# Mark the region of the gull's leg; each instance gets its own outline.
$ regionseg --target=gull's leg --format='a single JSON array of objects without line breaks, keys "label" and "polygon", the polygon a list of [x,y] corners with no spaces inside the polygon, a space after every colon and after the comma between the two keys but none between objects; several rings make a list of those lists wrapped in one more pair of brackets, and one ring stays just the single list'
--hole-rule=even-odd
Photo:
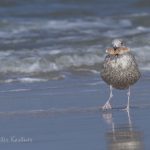
[{"label": "gull's leg", "polygon": [[130,104],[130,86],[127,93],[128,98],[127,103],[127,107],[124,109],[129,112]]},{"label": "gull's leg", "polygon": [[132,124],[130,115],[130,111],[129,110],[127,111],[128,119],[129,127],[132,128]]},{"label": "gull's leg", "polygon": [[112,91],[113,89],[111,84],[110,87],[110,93],[109,98],[106,102],[104,106],[101,108],[104,110],[111,109],[112,108],[110,104],[110,101],[113,96]]}]

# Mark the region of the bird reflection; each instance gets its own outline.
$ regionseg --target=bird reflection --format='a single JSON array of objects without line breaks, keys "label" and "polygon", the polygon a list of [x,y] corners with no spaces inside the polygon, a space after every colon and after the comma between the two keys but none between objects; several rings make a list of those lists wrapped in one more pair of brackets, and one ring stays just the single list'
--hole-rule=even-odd
[{"label": "bird reflection", "polygon": [[130,112],[128,111],[127,110],[128,122],[127,124],[115,124],[112,114],[113,113],[107,112],[108,113],[103,113],[103,118],[105,119],[106,123],[110,125],[112,130],[106,133],[107,141],[108,150],[143,150],[142,133],[135,128],[133,128],[130,116]]}]

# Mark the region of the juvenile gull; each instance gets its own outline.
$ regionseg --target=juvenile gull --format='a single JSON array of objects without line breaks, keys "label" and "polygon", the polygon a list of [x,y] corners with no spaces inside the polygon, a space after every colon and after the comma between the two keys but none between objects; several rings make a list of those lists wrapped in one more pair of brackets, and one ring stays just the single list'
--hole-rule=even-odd
[{"label": "juvenile gull", "polygon": [[110,104],[110,101],[113,96],[112,91],[113,87],[121,90],[128,89],[127,95],[128,97],[127,105],[125,109],[126,110],[128,111],[129,109],[130,95],[130,86],[137,82],[139,80],[140,76],[140,72],[137,64],[135,58],[128,47],[125,47],[122,39],[116,39],[112,41],[112,43],[113,47],[111,48],[106,49],[107,56],[105,58],[101,72],[101,77],[110,87],[110,94],[109,98],[105,104],[102,108],[103,110],[110,109],[112,108]]}]

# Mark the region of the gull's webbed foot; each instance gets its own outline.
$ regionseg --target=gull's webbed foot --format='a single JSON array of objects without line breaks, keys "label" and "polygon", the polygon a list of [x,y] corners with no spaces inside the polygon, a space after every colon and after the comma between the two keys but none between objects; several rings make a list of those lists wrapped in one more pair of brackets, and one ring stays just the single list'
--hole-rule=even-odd
[{"label": "gull's webbed foot", "polygon": [[106,102],[104,106],[103,105],[102,110],[105,110],[112,109],[110,102],[108,102],[110,101]]}]

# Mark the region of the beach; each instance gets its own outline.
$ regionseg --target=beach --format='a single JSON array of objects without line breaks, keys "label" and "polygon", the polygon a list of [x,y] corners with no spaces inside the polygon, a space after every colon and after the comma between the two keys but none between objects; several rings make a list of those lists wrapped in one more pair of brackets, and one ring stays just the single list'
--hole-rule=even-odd
[{"label": "beach", "polygon": [[[112,132],[112,124],[114,124],[116,129],[121,126],[129,126],[131,125],[126,111],[121,108],[126,106],[127,98],[126,91],[120,91],[114,90],[114,98],[112,99],[113,109],[109,111],[102,112],[101,107],[105,102],[108,97],[108,88],[103,81],[98,78],[99,76],[91,77],[84,78],[83,76],[82,83],[77,82],[78,78],[65,85],[62,83],[65,81],[57,81],[42,83],[25,83],[7,84],[1,85],[0,92],[1,105],[0,106],[1,111],[0,114],[0,133],[1,131],[0,140],[0,146],[3,149],[54,149],[56,150],[61,149],[96,149],[105,150],[109,145],[107,137],[109,132]],[[149,93],[147,90],[149,86],[149,77],[145,75],[131,90],[131,101],[130,118],[132,125],[132,130],[137,132],[140,134],[138,138],[142,146],[148,149],[150,136],[149,131],[149,111],[150,106],[149,99]],[[57,83],[57,89],[55,86]]]},{"label": "beach", "polygon": [[[149,40],[150,36],[150,24],[149,20],[150,14],[150,3],[144,0],[124,1],[124,2],[116,0],[112,1],[94,0],[95,1],[87,0],[86,2],[83,0],[72,1],[64,0],[33,0],[29,1],[21,0],[16,0],[8,1],[0,1],[0,148],[4,150],[34,150],[48,149],[53,150],[68,150],[72,149],[85,150],[117,150],[121,149],[132,150],[149,150],[150,144],[150,133],[149,129],[150,123],[149,118],[150,108],[149,93],[150,85],[150,44]],[[135,56],[141,73],[141,77],[139,81],[131,87],[131,100],[129,113],[123,110],[127,103],[127,90],[113,90],[112,110],[102,111],[102,107],[109,96],[109,86],[101,79],[100,74],[102,63],[106,55],[105,52],[106,48],[111,47],[111,41],[115,38],[122,38]]]}]

